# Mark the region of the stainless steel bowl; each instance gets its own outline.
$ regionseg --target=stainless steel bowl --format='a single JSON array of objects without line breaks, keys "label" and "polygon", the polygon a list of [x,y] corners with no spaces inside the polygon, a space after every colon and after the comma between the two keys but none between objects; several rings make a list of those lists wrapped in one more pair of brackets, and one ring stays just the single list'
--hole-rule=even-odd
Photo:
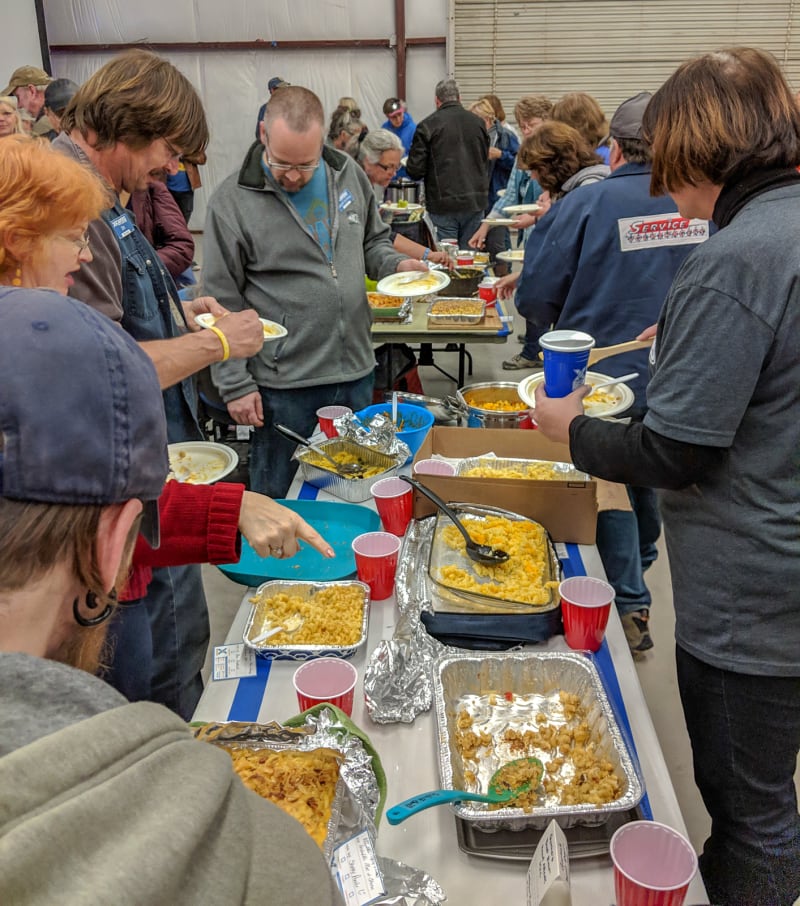
[{"label": "stainless steel bowl", "polygon": [[[463,415],[461,408],[452,397],[441,399],[413,393],[397,392],[398,403],[405,403],[422,406],[433,413],[436,424],[451,424],[460,420]],[[384,401],[391,402],[393,395],[393,391],[385,391],[384,396]]]},{"label": "stainless steel bowl", "polygon": [[[518,382],[485,382],[465,386],[457,391],[457,399],[466,417],[468,427],[493,428],[519,428],[531,426],[527,407],[518,395]],[[500,411],[483,407],[481,404],[501,401],[518,402],[522,408],[518,411]]]}]

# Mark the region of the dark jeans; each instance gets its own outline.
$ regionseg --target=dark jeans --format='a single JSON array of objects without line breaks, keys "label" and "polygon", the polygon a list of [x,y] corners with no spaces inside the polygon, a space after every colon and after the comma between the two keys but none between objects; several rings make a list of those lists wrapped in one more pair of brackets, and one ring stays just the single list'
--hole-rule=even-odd
[{"label": "dark jeans", "polygon": [[316,409],[327,405],[345,405],[356,411],[371,404],[375,372],[370,372],[367,376],[352,382],[314,387],[280,390],[261,388],[265,424],[253,432],[250,445],[250,489],[271,497],[284,498],[297,470],[297,463],[291,459],[296,446],[294,442],[285,438],[271,427],[276,423],[283,424],[305,437],[312,436],[317,426]]},{"label": "dark jeans", "polygon": [[484,250],[490,257],[490,265],[493,265],[495,276],[505,276],[509,271],[509,265],[502,261],[498,262],[496,257],[498,253],[506,251],[510,248],[509,231],[506,227],[496,227],[489,230],[486,238]]},{"label": "dark jeans", "polygon": [[107,671],[103,673],[103,678],[131,702],[150,700],[152,685],[153,644],[149,618],[144,597],[138,600],[121,603],[115,614],[108,633],[108,642],[112,655]]},{"label": "dark jeans", "polygon": [[715,668],[694,657],[678,646],[676,650],[679,688],[688,732],[692,743],[695,780],[712,820],[712,829],[700,857],[700,869],[711,902],[723,906],[790,906],[800,894],[800,816],[793,777],[800,744],[800,677],[775,677],[740,674]]},{"label": "dark jeans", "polygon": [[608,510],[598,513],[597,546],[608,580],[615,590],[615,603],[620,616],[651,607],[651,596],[644,580],[644,572],[657,558],[656,542],[660,534],[661,524],[656,492],[652,489],[626,486],[633,511]]},{"label": "dark jeans", "polygon": [[525,321],[526,327],[524,338],[525,339],[521,353],[523,357],[532,361],[539,361],[538,357],[541,350],[539,343],[539,339],[542,335],[550,330],[550,327],[542,327],[535,323],[526,319]]},{"label": "dark jeans", "polygon": [[188,191],[182,192],[174,191],[170,191],[179,208],[187,225],[193,212],[194,202],[194,191]]},{"label": "dark jeans", "polygon": [[439,242],[444,239],[457,239],[459,249],[467,249],[469,241],[480,226],[484,215],[482,210],[474,212],[467,212],[455,214],[430,214],[431,219],[436,229],[436,237]]}]

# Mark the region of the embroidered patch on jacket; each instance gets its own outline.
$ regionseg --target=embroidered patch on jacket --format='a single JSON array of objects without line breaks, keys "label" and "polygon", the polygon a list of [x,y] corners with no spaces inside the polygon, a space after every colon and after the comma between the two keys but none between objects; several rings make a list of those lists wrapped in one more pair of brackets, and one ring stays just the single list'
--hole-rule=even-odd
[{"label": "embroidered patch on jacket", "polygon": [[676,212],[675,214],[663,214],[624,218],[617,220],[620,239],[620,250],[624,252],[668,246],[677,246],[704,242],[709,236],[709,224],[707,220],[685,218]]}]

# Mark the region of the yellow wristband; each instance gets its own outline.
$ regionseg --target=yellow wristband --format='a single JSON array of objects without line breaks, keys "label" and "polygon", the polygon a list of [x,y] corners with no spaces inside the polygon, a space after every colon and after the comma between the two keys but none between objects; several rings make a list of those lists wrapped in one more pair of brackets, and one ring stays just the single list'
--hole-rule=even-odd
[{"label": "yellow wristband", "polygon": [[230,347],[227,339],[223,331],[214,325],[210,325],[207,329],[213,332],[219,339],[223,349],[223,354],[222,361],[224,362],[230,358]]}]

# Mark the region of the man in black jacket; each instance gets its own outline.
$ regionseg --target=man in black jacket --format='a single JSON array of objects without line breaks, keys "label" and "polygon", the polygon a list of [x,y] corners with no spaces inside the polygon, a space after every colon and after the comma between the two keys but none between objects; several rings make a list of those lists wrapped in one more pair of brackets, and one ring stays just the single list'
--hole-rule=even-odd
[{"label": "man in black jacket", "polygon": [[458,84],[454,79],[439,81],[435,90],[436,111],[418,124],[410,149],[406,166],[407,176],[417,180],[424,179],[427,209],[436,228],[439,239],[458,239],[459,248],[466,248],[468,241],[478,228],[488,201],[488,160],[489,138],[482,120],[462,107]]}]

